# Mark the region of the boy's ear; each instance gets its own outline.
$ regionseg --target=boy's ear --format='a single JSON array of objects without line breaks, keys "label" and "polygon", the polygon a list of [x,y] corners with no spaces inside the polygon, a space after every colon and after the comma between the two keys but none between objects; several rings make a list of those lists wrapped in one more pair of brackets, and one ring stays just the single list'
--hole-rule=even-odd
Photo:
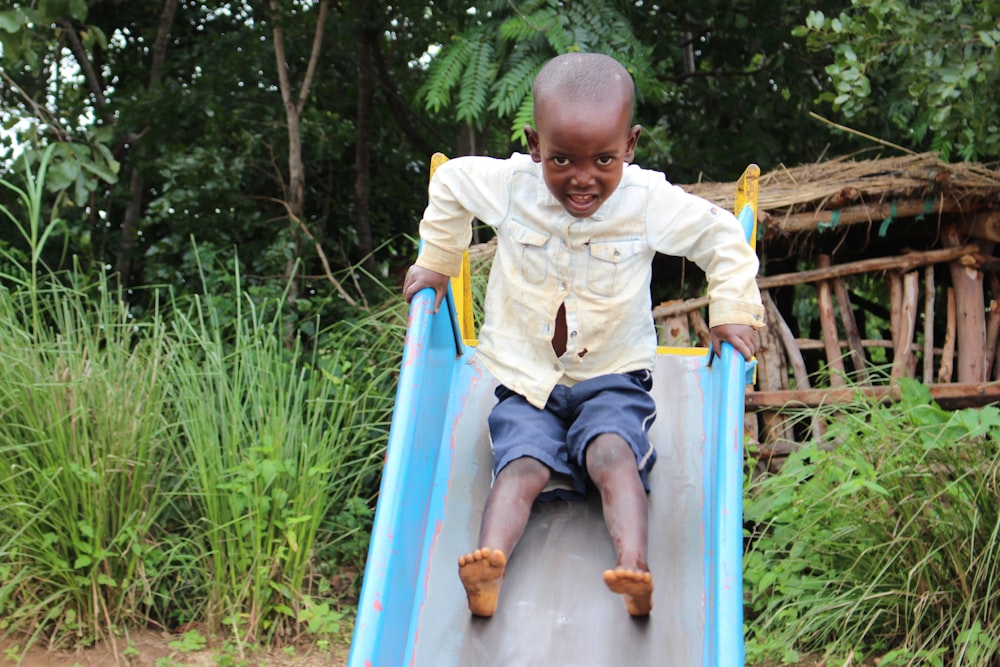
[{"label": "boy's ear", "polygon": [[642,130],[642,125],[635,124],[629,131],[626,142],[626,150],[624,158],[624,161],[630,163],[634,160],[634,156],[637,143]]},{"label": "boy's ear", "polygon": [[541,162],[542,160],[539,143],[539,139],[537,131],[529,125],[524,126],[524,133],[527,140],[530,155],[535,162]]}]

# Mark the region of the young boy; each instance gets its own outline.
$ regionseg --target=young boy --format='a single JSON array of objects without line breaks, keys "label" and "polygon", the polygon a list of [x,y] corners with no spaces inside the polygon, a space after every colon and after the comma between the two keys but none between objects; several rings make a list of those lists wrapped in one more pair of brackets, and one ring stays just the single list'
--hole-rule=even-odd
[{"label": "young boy", "polygon": [[500,384],[489,424],[494,456],[494,482],[485,506],[477,549],[459,558],[459,571],[473,615],[488,617],[494,613],[507,560],[525,529],[532,505],[541,494],[566,494],[551,487],[566,484],[581,496],[591,483],[601,494],[604,518],[618,555],[616,567],[603,572],[609,590],[622,596],[629,615],[646,616],[652,608],[653,581],[647,562],[647,476],[657,456],[647,437],[656,409],[649,392],[656,345],[649,288],[655,252],[686,256],[705,270],[708,278],[713,348],[727,341],[748,360],[755,350],[754,328],[762,326],[763,314],[755,279],[759,264],[734,216],[668,183],[662,174],[630,165],[642,127],[632,124],[633,82],[626,70],[611,57],[577,52],[549,60],[533,82],[535,127],[525,127],[531,157],[515,153],[507,160],[462,156],[440,166],[430,184],[428,206],[419,227],[424,248],[403,282],[407,301],[426,286],[435,289],[437,307],[471,240],[471,222],[475,217],[496,229],[498,245],[489,280],[477,355]]}]

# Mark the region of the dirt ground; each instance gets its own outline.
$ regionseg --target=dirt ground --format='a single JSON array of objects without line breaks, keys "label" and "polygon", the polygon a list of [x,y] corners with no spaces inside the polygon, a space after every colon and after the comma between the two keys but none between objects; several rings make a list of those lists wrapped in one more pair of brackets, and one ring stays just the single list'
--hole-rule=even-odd
[{"label": "dirt ground", "polygon": [[128,638],[120,638],[114,647],[105,642],[90,648],[74,651],[48,650],[44,647],[36,646],[24,653],[17,641],[7,640],[0,642],[0,667],[115,667],[119,666],[144,667],[346,667],[351,637],[347,635],[325,645],[309,645],[249,653],[241,656],[233,647],[210,641],[204,648],[194,650],[183,645],[182,637],[170,633],[144,630],[130,633]]}]

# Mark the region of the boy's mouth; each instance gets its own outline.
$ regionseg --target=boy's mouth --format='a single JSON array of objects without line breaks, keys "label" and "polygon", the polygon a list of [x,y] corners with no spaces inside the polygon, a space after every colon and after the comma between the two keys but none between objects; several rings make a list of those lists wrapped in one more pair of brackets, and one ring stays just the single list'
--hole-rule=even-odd
[{"label": "boy's mouth", "polygon": [[573,194],[571,193],[566,195],[566,202],[574,211],[585,211],[591,208],[599,199],[596,194]]}]

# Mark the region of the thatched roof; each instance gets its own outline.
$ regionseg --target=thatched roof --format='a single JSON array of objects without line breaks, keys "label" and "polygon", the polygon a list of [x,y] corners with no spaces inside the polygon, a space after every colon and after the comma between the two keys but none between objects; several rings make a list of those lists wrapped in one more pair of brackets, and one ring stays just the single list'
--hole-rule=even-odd
[{"label": "thatched roof", "polygon": [[[759,201],[760,218],[767,235],[810,232],[839,225],[862,222],[875,223],[885,219],[957,212],[1000,211],[1000,167],[967,163],[942,163],[933,152],[900,157],[854,160],[847,157],[791,168],[780,167],[760,176]],[[700,183],[683,187],[723,206],[731,207],[735,183]]]}]

